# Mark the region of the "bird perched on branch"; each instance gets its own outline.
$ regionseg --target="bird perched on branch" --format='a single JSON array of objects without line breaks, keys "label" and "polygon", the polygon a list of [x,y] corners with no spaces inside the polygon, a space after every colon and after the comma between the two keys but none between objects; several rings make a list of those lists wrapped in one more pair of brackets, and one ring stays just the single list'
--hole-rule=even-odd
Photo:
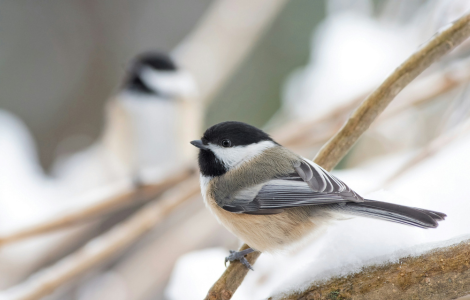
[{"label": "bird perched on branch", "polygon": [[184,114],[184,107],[186,102],[191,102],[196,93],[195,83],[190,75],[185,71],[178,68],[174,62],[168,55],[160,53],[146,53],[137,57],[130,66],[119,92],[106,103],[106,120],[105,127],[100,140],[89,148],[81,152],[61,159],[55,164],[54,173],[57,177],[64,179],[80,190],[99,187],[113,180],[132,177],[140,183],[152,182],[160,179],[168,168],[174,168],[174,161],[182,161],[185,155],[182,151],[182,145],[188,138],[185,130],[196,127]]},{"label": "bird perched on branch", "polygon": [[206,130],[201,140],[192,141],[191,144],[199,148],[199,164],[201,175],[201,190],[205,202],[211,211],[224,226],[251,247],[239,252],[232,251],[225,261],[239,260],[247,267],[252,269],[244,256],[254,251],[273,252],[288,249],[302,241],[309,236],[322,225],[332,220],[343,218],[348,215],[353,215],[379,219],[424,228],[435,228],[447,216],[443,213],[388,203],[363,198],[338,179],[313,162],[302,157],[275,142],[269,135],[257,128],[241,122],[224,122],[213,126]]}]

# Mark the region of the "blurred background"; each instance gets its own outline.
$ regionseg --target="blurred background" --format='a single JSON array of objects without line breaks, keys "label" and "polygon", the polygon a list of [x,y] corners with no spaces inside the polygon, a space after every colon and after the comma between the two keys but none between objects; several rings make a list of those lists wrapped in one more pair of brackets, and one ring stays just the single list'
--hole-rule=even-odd
[{"label": "blurred background", "polygon": [[[204,208],[197,194],[169,214],[146,235],[140,234],[127,246],[84,267],[59,284],[59,288],[27,298],[26,294],[54,280],[56,273],[45,270],[120,223],[150,201],[143,196],[129,205],[82,218],[78,225],[43,235],[2,244],[2,239],[21,230],[134,190],[134,176],[104,162],[109,157],[119,161],[120,145],[107,148],[107,133],[117,129],[123,131],[143,116],[133,105],[128,121],[111,122],[112,98],[119,94],[132,61],[143,52],[156,51],[169,53],[182,70],[188,71],[200,92],[188,100],[202,104],[176,109],[181,114],[200,114],[192,124],[184,118],[176,120],[194,129],[182,142],[197,138],[203,128],[225,120],[243,121],[270,131],[277,140],[309,158],[339,129],[353,109],[398,66],[441,28],[465,13],[470,7],[466,0],[341,0],[249,1],[220,1],[198,0],[70,1],[6,1],[0,3],[0,236],[0,299],[176,299],[200,299],[222,271],[225,249],[235,249],[240,243],[216,222]],[[470,78],[469,42],[464,44],[427,70],[398,97],[340,164],[337,172],[354,182],[351,186],[361,192],[372,192],[384,187],[390,189],[416,166],[432,162],[433,155],[470,136],[467,119],[470,113],[468,82]],[[266,265],[250,285],[240,292],[237,299],[259,299],[272,295],[282,279],[268,277],[269,273],[280,272]],[[198,60],[197,44],[218,45],[209,40],[224,36],[224,27],[232,25],[241,32],[258,27],[259,34],[251,39],[235,34],[212,53],[213,61],[205,55]],[[193,152],[178,157],[168,165],[158,166],[158,175],[150,184],[161,182],[184,162],[194,162]],[[213,70],[211,64],[226,68],[226,81],[212,78],[204,81],[198,79]],[[446,154],[461,163],[451,173],[470,179],[464,172],[466,159],[452,154]],[[200,39],[196,32],[205,26],[216,27],[217,21],[222,24],[219,30]],[[415,189],[425,190],[429,183],[417,172]],[[143,123],[133,130],[146,130],[147,137],[157,134]],[[217,86],[212,93],[204,93],[204,83]],[[438,237],[448,239],[449,228]],[[436,200],[432,208],[438,211],[441,206]],[[461,149],[470,148],[470,142],[457,147]],[[253,10],[252,20],[243,12]],[[234,64],[225,66],[222,62],[235,60]],[[209,248],[206,252],[190,252]]]},{"label": "blurred background", "polygon": [[[205,0],[191,1],[102,1],[98,3],[84,1],[44,2],[5,3],[0,13],[1,41],[0,60],[2,69],[0,81],[0,87],[2,91],[1,106],[19,116],[31,131],[37,144],[41,165],[48,169],[55,157],[67,152],[73,152],[90,145],[98,136],[104,122],[103,107],[106,100],[115,92],[123,77],[128,64],[137,55],[145,51],[154,50],[169,52],[175,48],[199,21],[205,12],[214,1]],[[229,119],[246,121],[258,126],[264,125],[280,105],[282,83],[290,72],[306,63],[309,55],[310,36],[313,29],[325,15],[325,2],[302,0],[290,3],[286,6],[230,81],[218,94],[207,114],[206,125]]]}]

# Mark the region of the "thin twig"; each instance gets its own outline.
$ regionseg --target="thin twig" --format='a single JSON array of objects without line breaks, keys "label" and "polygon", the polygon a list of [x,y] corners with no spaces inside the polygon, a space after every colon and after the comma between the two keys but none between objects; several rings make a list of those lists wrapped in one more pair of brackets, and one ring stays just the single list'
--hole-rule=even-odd
[{"label": "thin twig", "polygon": [[[331,170],[341,159],[376,118],[387,106],[400,91],[422,72],[434,62],[464,41],[470,34],[470,14],[467,14],[456,21],[447,29],[436,34],[427,44],[422,47],[393,72],[359,107],[352,115],[341,129],[320,151],[314,160],[318,164],[327,170]],[[230,264],[226,270],[209,291],[205,299],[208,300],[229,300],[242,282],[248,271],[238,261]],[[256,260],[257,256],[255,252],[246,257],[252,265]],[[241,249],[248,247],[245,243]]]},{"label": "thin twig", "polygon": [[456,139],[461,136],[468,133],[470,130],[470,119],[461,124],[445,133],[445,134],[439,136],[433,140],[412,157],[387,179],[385,180],[383,185],[387,185],[398,178],[403,174],[424,160],[436,154],[439,150],[448,145]]},{"label": "thin twig", "polygon": [[197,176],[192,176],[170,190],[158,201],[149,204],[141,209],[130,218],[116,226],[108,232],[90,241],[83,247],[71,255],[56,263],[48,268],[44,269],[26,281],[14,287],[0,293],[0,299],[17,300],[28,300],[39,299],[51,293],[57,288],[71,279],[87,270],[98,263],[104,261],[117,254],[130,245],[138,238],[150,230],[161,221],[178,206],[188,199],[199,194],[199,185]]}]

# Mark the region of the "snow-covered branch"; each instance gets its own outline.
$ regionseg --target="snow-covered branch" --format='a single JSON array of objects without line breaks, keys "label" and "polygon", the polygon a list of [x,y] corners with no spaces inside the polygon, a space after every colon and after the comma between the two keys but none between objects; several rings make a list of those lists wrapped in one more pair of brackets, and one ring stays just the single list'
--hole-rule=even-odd
[{"label": "snow-covered branch", "polygon": [[[463,276],[468,276],[470,272],[469,256],[470,252],[470,241],[468,240],[452,246],[430,251],[419,256],[401,258],[398,262],[377,266],[366,267],[360,272],[344,276],[331,278],[325,282],[313,282],[305,291],[271,297],[269,299],[285,300],[304,299],[348,299],[352,298],[369,299],[454,299],[468,294],[468,286],[462,282]],[[460,275],[456,280],[456,274]]]},{"label": "snow-covered branch", "polygon": [[[330,171],[341,159],[377,117],[388,105],[400,91],[428,67],[434,62],[463,42],[470,34],[470,14],[466,14],[444,30],[434,35],[428,43],[423,46],[394,71],[359,107],[352,115],[341,129],[320,151],[314,160],[318,164]],[[208,292],[206,299],[230,299],[242,282],[248,271],[240,263],[231,263],[224,273]],[[259,254],[253,254],[246,257],[251,264],[255,262]],[[241,249],[248,247],[245,243]]]}]

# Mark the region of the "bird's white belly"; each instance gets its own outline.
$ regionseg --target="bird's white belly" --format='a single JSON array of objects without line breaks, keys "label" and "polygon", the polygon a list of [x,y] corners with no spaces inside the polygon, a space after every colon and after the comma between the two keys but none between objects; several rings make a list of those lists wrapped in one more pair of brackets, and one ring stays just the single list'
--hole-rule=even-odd
[{"label": "bird's white belly", "polygon": [[254,249],[263,252],[278,252],[290,249],[312,235],[324,220],[312,220],[300,209],[290,209],[278,214],[268,215],[259,215],[241,214],[229,212],[220,207],[211,196],[209,191],[211,187],[210,178],[201,176],[201,190],[205,204],[216,217],[219,222],[231,232]]}]

